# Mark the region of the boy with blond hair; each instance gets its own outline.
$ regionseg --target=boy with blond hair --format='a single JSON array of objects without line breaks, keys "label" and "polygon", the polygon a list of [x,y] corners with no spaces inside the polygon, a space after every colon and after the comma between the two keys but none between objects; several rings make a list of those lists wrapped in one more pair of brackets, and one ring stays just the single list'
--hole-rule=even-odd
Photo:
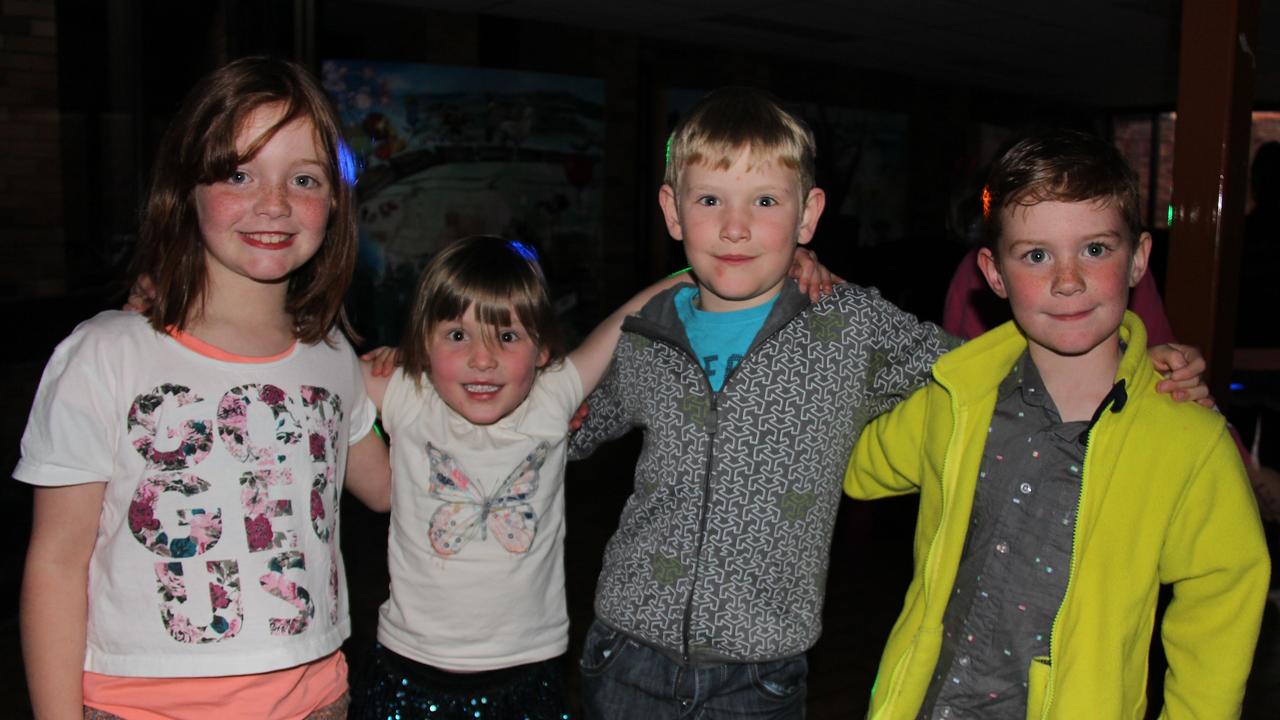
[{"label": "boy with blond hair", "polygon": [[[804,124],[759,90],[726,87],[705,97],[675,129],[659,199],[670,235],[683,245],[697,284],[663,292],[625,322],[610,372],[589,400],[591,412],[571,443],[577,457],[637,426],[645,432],[633,491],[606,551],[595,600],[597,620],[588,633],[582,658],[583,696],[589,718],[700,717],[803,717],[807,651],[819,637],[833,523],[840,500],[840,479],[862,425],[926,381],[929,366],[955,342],[939,329],[895,308],[875,291],[845,284],[813,305],[786,276],[795,247],[810,241],[826,200],[814,181],[814,140]],[[1181,365],[1182,355],[1170,350],[1169,359]]]},{"label": "boy with blond hair", "polygon": [[994,165],[983,197],[988,246],[978,253],[980,268],[996,294],[1009,300],[1014,319],[937,360],[932,383],[866,428],[850,460],[844,489],[860,499],[915,492],[921,495],[914,551],[916,573],[883,655],[869,718],[1144,718],[1146,703],[1147,661],[1160,585],[1173,586],[1161,631],[1167,661],[1162,718],[1238,717],[1270,578],[1268,556],[1248,478],[1222,416],[1191,403],[1177,404],[1155,392],[1159,375],[1148,358],[1143,323],[1126,308],[1129,291],[1145,274],[1152,238],[1140,228],[1135,178],[1115,148],[1090,134],[1059,130],[1037,133],[1013,145]]}]

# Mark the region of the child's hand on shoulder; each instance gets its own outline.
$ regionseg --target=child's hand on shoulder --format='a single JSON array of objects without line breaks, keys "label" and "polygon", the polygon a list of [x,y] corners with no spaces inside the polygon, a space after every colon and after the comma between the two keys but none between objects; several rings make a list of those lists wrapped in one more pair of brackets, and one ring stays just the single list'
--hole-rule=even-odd
[{"label": "child's hand on shoulder", "polygon": [[126,302],[121,310],[143,313],[147,312],[153,304],[155,297],[155,287],[149,275],[143,274],[138,277],[132,285]]},{"label": "child's hand on shoulder", "polygon": [[793,264],[788,275],[797,281],[800,290],[808,294],[812,302],[817,302],[823,297],[832,293],[834,284],[846,282],[819,263],[816,253],[808,248],[797,247],[793,259]]},{"label": "child's hand on shoulder", "polygon": [[360,356],[361,360],[368,363],[371,374],[376,377],[389,377],[400,363],[400,352],[397,347],[380,346]]},{"label": "child's hand on shoulder", "polygon": [[390,377],[393,373],[399,361],[399,352],[396,347],[383,347],[376,348],[360,356],[360,368],[366,391],[381,416],[383,399],[390,382]]},{"label": "child's hand on shoulder", "polygon": [[588,402],[585,399],[569,420],[569,428],[570,432],[576,432],[584,423],[589,412]]},{"label": "child's hand on shoulder", "polygon": [[1216,403],[1203,379],[1203,374],[1207,368],[1206,361],[1198,348],[1187,345],[1170,343],[1149,348],[1149,355],[1154,366],[1166,378],[1156,385],[1157,392],[1168,393],[1175,401],[1194,401],[1208,408],[1214,408]]}]

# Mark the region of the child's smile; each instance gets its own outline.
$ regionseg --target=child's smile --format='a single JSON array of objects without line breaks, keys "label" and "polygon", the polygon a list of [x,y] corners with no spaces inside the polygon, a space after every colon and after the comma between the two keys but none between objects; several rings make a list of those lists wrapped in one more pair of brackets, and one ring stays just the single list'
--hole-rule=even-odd
[{"label": "child's smile", "polygon": [[510,324],[496,329],[480,322],[472,305],[459,319],[439,323],[433,330],[428,342],[429,381],[449,407],[475,425],[493,424],[509,414],[523,402],[530,392],[539,368],[546,364],[549,352],[538,347],[512,311]]},{"label": "child's smile", "polygon": [[809,242],[825,199],[820,189],[812,189],[806,198],[801,192],[798,173],[776,161],[762,161],[743,150],[730,168],[721,169],[695,162],[684,170],[678,192],[665,184],[659,196],[671,237],[684,243],[686,255],[701,288],[700,303],[702,310],[725,311],[744,309],[764,303],[777,295],[790,267],[796,245]]},{"label": "child's smile", "polygon": [[1005,211],[1005,221],[997,249],[998,257],[984,249],[980,254],[980,263],[995,293],[1009,300],[1013,314],[1028,339],[1033,355],[1046,351],[1062,356],[1080,356],[1101,348],[1110,353],[1118,349],[1118,332],[1131,288],[1144,275],[1150,244],[1149,234],[1133,241],[1117,208],[1094,201],[1072,202],[1042,201],[1032,205],[1013,205]]},{"label": "child's smile", "polygon": [[[324,153],[317,143],[314,125],[307,119],[299,119],[280,129],[250,158],[246,160],[225,180],[197,187],[193,193],[205,246],[211,281],[241,277],[260,282],[277,282],[308,261],[324,241],[333,196]],[[237,151],[243,153],[278,121],[284,108],[277,103],[260,107],[247,117],[237,138]]]}]

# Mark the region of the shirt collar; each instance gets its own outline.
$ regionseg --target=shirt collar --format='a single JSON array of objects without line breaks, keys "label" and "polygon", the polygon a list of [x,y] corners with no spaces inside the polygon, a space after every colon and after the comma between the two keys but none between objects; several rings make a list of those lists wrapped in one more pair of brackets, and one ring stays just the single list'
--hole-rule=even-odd
[{"label": "shirt collar", "polygon": [[1045,388],[1043,381],[1028,351],[1024,350],[1013,366],[1010,372],[1000,384],[997,396],[998,400],[1005,400],[1015,392],[1021,393],[1021,399],[1026,404],[1051,410],[1054,416],[1058,416],[1057,410]]},{"label": "shirt collar", "polygon": [[1060,414],[1045,387],[1041,376],[1028,352],[1024,351],[1000,385],[997,394],[998,401],[1006,400],[1014,393],[1020,393],[1020,401],[1028,406],[1041,408],[1050,422],[1054,425],[1052,431],[1064,440],[1077,440],[1082,443],[1087,439],[1088,432],[1100,419],[1109,406],[1112,413],[1119,413],[1125,406],[1127,399],[1126,384],[1124,378],[1117,381],[1110,392],[1102,400],[1089,421],[1062,422]]}]

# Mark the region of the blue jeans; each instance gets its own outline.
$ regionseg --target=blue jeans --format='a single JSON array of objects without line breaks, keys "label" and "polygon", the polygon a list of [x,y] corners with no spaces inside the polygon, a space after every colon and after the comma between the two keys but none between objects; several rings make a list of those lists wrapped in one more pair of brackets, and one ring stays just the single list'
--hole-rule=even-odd
[{"label": "blue jeans", "polygon": [[749,718],[764,720],[788,720],[805,718],[807,661],[804,654],[771,662],[714,664],[687,668],[625,634],[612,629],[596,620],[588,632],[581,661],[583,704],[588,720],[644,719],[737,720]]}]

